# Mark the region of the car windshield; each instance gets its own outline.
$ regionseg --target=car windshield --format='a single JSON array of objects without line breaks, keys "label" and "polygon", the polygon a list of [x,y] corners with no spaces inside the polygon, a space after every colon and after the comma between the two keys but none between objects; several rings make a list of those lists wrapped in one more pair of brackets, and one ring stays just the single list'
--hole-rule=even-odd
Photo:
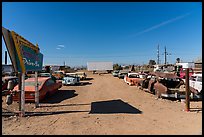
[{"label": "car windshield", "polygon": [[120,71],[116,70],[115,69],[114,73],[118,73]]},{"label": "car windshield", "polygon": [[138,78],[139,76],[135,74],[131,74],[130,76],[129,74],[129,78]]},{"label": "car windshield", "polygon": [[198,77],[197,81],[202,82],[202,77],[198,76]]},{"label": "car windshield", "polygon": [[[25,86],[35,86],[35,81],[27,81],[26,83],[25,81]],[[42,82],[38,82],[38,85],[41,86],[42,84]]]},{"label": "car windshield", "polygon": [[45,73],[43,74],[39,74],[40,77],[50,77],[50,74],[48,72],[47,74]]}]

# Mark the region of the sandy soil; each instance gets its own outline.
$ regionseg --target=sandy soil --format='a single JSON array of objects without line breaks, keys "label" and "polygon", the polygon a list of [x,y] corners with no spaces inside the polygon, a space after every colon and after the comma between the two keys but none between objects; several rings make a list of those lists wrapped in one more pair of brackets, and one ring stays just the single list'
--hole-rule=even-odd
[{"label": "sandy soil", "polygon": [[[89,80],[82,81],[84,84],[80,86],[64,86],[54,95],[40,103],[40,108],[34,108],[34,104],[26,103],[26,117],[11,116],[7,117],[2,115],[2,134],[5,135],[51,135],[79,135],[83,134],[90,135],[121,135],[125,134],[144,135],[160,135],[172,134],[176,135],[191,134],[202,134],[202,101],[191,101],[190,106],[190,112],[185,112],[185,103],[178,101],[174,101],[166,99],[158,99],[153,95],[143,91],[134,86],[129,86],[121,79],[114,77],[110,74],[103,74],[101,75],[88,73]],[[4,102],[2,102],[2,111],[13,111],[18,110],[18,105],[16,102],[9,106],[6,106],[5,102],[5,98],[2,98]]]}]

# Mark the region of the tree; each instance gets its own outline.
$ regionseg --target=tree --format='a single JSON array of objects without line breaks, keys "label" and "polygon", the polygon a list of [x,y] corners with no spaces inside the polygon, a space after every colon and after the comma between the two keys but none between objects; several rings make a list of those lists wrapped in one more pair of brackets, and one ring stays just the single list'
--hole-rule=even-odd
[{"label": "tree", "polygon": [[155,60],[149,60],[149,64],[150,66],[155,65],[156,65],[156,64]]},{"label": "tree", "polygon": [[180,63],[180,58],[177,58],[176,61],[178,63]]},{"label": "tree", "polygon": [[122,69],[121,65],[115,64],[113,66],[113,70],[122,70]]}]

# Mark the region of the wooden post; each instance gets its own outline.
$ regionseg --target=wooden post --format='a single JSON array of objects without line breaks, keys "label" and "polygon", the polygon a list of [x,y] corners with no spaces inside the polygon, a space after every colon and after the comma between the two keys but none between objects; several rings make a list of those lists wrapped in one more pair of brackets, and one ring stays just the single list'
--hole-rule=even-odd
[{"label": "wooden post", "polygon": [[186,71],[186,76],[185,74],[186,80],[185,78],[186,83],[185,88],[186,86],[186,111],[188,112],[190,108],[190,104],[189,91],[189,68],[187,68]]},{"label": "wooden post", "polygon": [[22,73],[22,80],[21,93],[21,111],[20,116],[23,117],[25,116],[25,73]]},{"label": "wooden post", "polygon": [[39,107],[39,97],[38,84],[38,73],[36,70],[35,75],[35,106],[36,108]]},{"label": "wooden post", "polygon": [[18,72],[18,84],[19,82],[18,86],[19,94],[18,92],[19,96],[19,111],[21,111],[21,95],[22,83],[22,79],[21,74],[22,76],[21,72]]}]

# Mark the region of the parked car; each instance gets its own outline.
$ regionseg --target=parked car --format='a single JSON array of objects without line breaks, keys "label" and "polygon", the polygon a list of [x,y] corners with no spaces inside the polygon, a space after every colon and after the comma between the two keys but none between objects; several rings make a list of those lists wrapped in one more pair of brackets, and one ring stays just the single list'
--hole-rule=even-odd
[{"label": "parked car", "polygon": [[53,74],[47,73],[40,73],[39,72],[38,77],[51,77],[56,83],[57,78],[52,75]]},{"label": "parked car", "polygon": [[74,76],[66,74],[62,80],[62,84],[65,85],[73,85],[80,84],[80,78],[78,76]]},{"label": "parked car", "polygon": [[149,93],[155,94],[154,87],[155,82],[156,84],[156,73],[155,72],[151,72],[151,74],[150,72],[142,82],[141,87],[144,91],[151,92]]},{"label": "parked car", "polygon": [[120,70],[118,74],[118,78],[123,79],[124,79],[125,75],[126,75],[130,72],[128,71]]},{"label": "parked car", "polygon": [[184,82],[182,79],[174,74],[170,73],[164,73],[158,72],[157,75],[157,79],[156,77],[157,82],[154,85],[155,95],[158,97],[177,98],[185,98],[185,88],[183,88]]},{"label": "parked car", "polygon": [[124,76],[124,79],[125,83],[126,83],[131,86],[134,85],[136,85],[137,82],[136,81],[140,79],[139,76],[139,74],[137,73],[128,73],[128,74]]},{"label": "parked car", "polygon": [[66,73],[66,75],[74,77],[78,79],[79,82],[80,80],[80,76],[79,78],[78,74],[74,73]]},{"label": "parked car", "polygon": [[190,90],[191,91],[193,95],[191,96],[198,96],[196,97],[201,98],[202,97],[201,93],[202,95],[202,73],[200,74],[194,74],[189,78],[189,82]]},{"label": "parked car", "polygon": [[114,77],[118,77],[119,71],[120,70],[114,70],[112,73],[112,74]]},{"label": "parked car", "polygon": [[54,71],[52,75],[55,77],[56,77],[57,80],[62,80],[63,76],[64,78],[64,73],[61,71]]},{"label": "parked car", "polygon": [[[52,78],[48,77],[40,77],[38,78],[39,100],[42,101],[46,96],[53,95],[57,90],[58,92],[58,89],[62,87],[62,83],[55,82]],[[25,80],[25,101],[32,102],[36,101],[35,100],[35,78],[29,78]],[[14,91],[10,91],[13,92],[13,101],[19,101],[19,98],[18,85],[16,85],[13,90]]]},{"label": "parked car", "polygon": [[2,77],[2,95],[7,95],[8,93],[8,88],[7,90],[8,82],[11,81],[12,81],[15,87],[18,83],[18,77],[12,76],[5,76],[7,77]]},{"label": "parked car", "polygon": [[84,72],[76,72],[76,73],[80,78],[80,80],[85,80],[87,76],[88,75]]}]

